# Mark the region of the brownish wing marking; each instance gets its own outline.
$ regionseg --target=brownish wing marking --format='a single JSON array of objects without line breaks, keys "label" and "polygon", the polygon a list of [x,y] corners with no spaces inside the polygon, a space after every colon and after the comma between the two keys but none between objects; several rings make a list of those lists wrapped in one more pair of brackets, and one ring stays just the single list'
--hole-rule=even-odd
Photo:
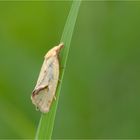
[{"label": "brownish wing marking", "polygon": [[40,91],[48,87],[48,85],[44,85],[46,86],[41,86],[38,88],[34,90],[33,90],[32,95],[34,98],[34,96],[39,94],[39,90]]}]

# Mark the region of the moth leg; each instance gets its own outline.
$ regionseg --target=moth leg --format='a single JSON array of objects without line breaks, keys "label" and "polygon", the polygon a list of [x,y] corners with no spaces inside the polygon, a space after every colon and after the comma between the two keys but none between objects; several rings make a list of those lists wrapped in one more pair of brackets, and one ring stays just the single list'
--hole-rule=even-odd
[{"label": "moth leg", "polygon": [[59,81],[57,82],[62,83],[62,80],[60,79],[57,80]]},{"label": "moth leg", "polygon": [[56,96],[54,94],[54,99],[56,102]]},{"label": "moth leg", "polygon": [[37,105],[36,107],[36,111],[40,110],[39,109]]}]

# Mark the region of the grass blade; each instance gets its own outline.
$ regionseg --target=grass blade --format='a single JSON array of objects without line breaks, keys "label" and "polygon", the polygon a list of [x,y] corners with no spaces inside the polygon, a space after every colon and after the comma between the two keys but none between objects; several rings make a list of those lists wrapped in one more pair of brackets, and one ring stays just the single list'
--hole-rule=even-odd
[{"label": "grass blade", "polygon": [[[67,20],[62,34],[61,41],[59,41],[64,43],[64,47],[61,56],[61,66],[66,67],[66,64],[69,51],[71,39],[72,39],[72,35],[74,30],[74,25],[75,27],[76,20],[78,13],[81,1],[80,0],[78,1],[73,1],[72,4]],[[57,86],[56,97],[56,101],[52,103],[51,109],[50,109],[49,113],[45,114],[42,114],[40,120],[37,131],[35,140],[36,139],[51,139],[54,123],[56,111],[58,103],[61,87],[62,82],[58,84],[58,88]],[[61,82],[63,79],[65,69],[61,69],[60,74],[60,78]]]}]

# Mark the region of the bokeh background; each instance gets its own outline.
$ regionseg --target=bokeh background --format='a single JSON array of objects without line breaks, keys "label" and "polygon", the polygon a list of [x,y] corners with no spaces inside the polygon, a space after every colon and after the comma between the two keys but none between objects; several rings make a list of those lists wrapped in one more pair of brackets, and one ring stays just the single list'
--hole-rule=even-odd
[{"label": "bokeh background", "polygon": [[[73,36],[68,60],[59,102],[53,134],[53,138],[140,138],[140,52],[140,2],[122,1],[111,2],[107,1],[82,1]],[[36,83],[45,53],[52,47],[59,43],[67,17],[72,2],[56,1],[38,1],[8,2],[1,1],[0,4],[0,112],[0,138],[34,138],[41,113],[36,111],[30,100],[31,93]]]}]

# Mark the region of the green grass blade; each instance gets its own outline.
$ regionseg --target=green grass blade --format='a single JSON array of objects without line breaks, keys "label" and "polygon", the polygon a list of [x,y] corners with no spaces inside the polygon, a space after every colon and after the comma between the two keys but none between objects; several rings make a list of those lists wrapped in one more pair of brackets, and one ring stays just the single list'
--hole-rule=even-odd
[{"label": "green grass blade", "polygon": [[[81,1],[80,0],[78,1],[73,1],[72,4],[67,20],[63,31],[61,41],[59,41],[64,43],[64,47],[62,52],[60,62],[61,60],[61,66],[64,66],[62,67],[66,68],[66,64],[69,51],[70,45],[70,44],[72,37],[76,20],[78,13]],[[56,101],[54,101],[48,114],[42,114],[40,120],[37,131],[35,140],[36,139],[51,139],[54,123],[56,111],[58,103],[61,87],[62,82],[59,84],[57,88],[56,95]],[[65,69],[62,69],[61,68],[60,75],[60,80],[62,81],[64,74]]]}]

